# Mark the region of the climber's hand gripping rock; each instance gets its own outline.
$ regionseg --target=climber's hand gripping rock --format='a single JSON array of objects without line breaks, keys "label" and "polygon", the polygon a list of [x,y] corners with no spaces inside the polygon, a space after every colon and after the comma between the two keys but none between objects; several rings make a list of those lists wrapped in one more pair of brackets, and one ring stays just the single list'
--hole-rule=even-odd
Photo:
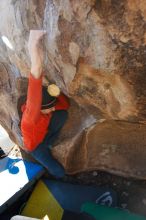
[{"label": "climber's hand gripping rock", "polygon": [[31,30],[30,32],[28,44],[28,49],[31,61],[31,73],[35,78],[39,78],[41,75],[43,70],[44,56],[43,41],[41,41],[46,33],[46,31],[42,30]]}]

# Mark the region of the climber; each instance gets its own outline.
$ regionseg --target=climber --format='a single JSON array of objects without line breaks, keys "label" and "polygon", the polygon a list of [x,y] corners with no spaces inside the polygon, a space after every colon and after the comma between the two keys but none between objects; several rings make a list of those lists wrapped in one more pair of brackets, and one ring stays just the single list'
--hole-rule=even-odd
[{"label": "climber", "polygon": [[68,115],[67,110],[69,107],[69,101],[67,97],[62,93],[60,93],[60,89],[55,85],[53,84],[47,87],[42,86],[43,70],[43,66],[44,52],[42,48],[41,42],[46,32],[39,30],[31,30],[29,35],[28,48],[30,56],[31,62],[31,70],[29,76],[28,90],[27,95],[27,99],[25,103],[21,107],[22,114],[21,125],[21,130],[23,138],[24,148],[28,152],[40,163],[53,175],[57,178],[63,177],[65,173],[64,169],[58,161],[54,159],[51,153],[51,149],[55,140],[57,139],[58,135],[66,120]]}]

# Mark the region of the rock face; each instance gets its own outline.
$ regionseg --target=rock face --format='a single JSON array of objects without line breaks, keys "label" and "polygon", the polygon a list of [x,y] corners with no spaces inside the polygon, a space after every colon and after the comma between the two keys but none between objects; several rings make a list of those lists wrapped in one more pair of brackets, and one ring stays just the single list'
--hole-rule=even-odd
[{"label": "rock face", "polygon": [[51,82],[55,82],[72,101],[69,119],[63,130],[58,143],[53,152],[54,156],[63,163],[68,173],[74,173],[87,170],[96,169],[102,169],[120,174],[142,178],[146,177],[145,159],[146,153],[146,142],[145,138],[146,130],[146,25],[146,7],[145,0],[123,0],[119,1],[113,0],[59,0],[1,0],[0,9],[1,16],[0,29],[0,99],[1,103],[0,108],[0,123],[8,132],[13,141],[21,146],[22,144],[21,134],[19,128],[19,119],[17,105],[18,99],[27,92],[27,79],[30,65],[27,47],[27,42],[30,29],[47,29],[47,35],[45,41],[46,54],[45,61],[46,76]]}]

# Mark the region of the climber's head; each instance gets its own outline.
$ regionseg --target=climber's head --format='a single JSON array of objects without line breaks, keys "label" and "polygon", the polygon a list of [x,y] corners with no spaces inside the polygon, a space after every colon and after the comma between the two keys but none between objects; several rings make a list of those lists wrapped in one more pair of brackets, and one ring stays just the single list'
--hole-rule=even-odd
[{"label": "climber's head", "polygon": [[42,110],[45,109],[51,108],[54,107],[58,96],[60,95],[60,91],[59,87],[58,87],[54,84],[52,84],[46,87],[44,85],[42,88]]},{"label": "climber's head", "polygon": [[56,102],[56,97],[51,96],[48,92],[47,89],[48,88],[43,86],[42,89],[42,107],[41,108],[42,110],[47,109],[53,107],[54,107],[54,106]]},{"label": "climber's head", "polygon": [[[42,86],[42,106],[41,108],[42,110],[51,108],[55,106],[57,99],[57,98],[60,94],[60,89],[54,84],[52,84],[48,86]],[[24,107],[26,102],[27,96],[25,95],[23,96],[21,96],[18,101],[17,107],[18,109],[18,113],[21,120],[22,114],[23,110],[24,112]]]}]

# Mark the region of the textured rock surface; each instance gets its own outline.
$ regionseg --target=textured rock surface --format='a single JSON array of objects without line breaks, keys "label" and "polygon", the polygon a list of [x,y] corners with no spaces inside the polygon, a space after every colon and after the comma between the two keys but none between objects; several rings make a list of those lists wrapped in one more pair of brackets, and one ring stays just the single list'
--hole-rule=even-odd
[{"label": "textured rock surface", "polygon": [[[74,100],[70,112],[70,118],[61,136],[62,144],[58,144],[53,153],[65,166],[68,172],[71,173],[98,168],[125,175],[136,176],[142,178],[146,178],[146,170],[144,166],[146,151],[145,137],[146,129],[145,125],[146,123],[146,9],[145,0],[124,0],[120,1],[112,0],[83,0],[81,1],[75,0],[1,0],[0,9],[1,16],[0,29],[0,97],[1,104],[0,109],[0,122],[10,135],[14,142],[20,145],[22,144],[21,136],[18,125],[19,123],[19,117],[17,111],[17,106],[18,98],[26,93],[27,85],[27,79],[30,63],[27,48],[27,42],[30,29],[47,29],[47,35],[45,40],[46,54],[45,62],[46,76],[50,81],[57,83],[64,92]],[[6,38],[11,44],[6,43]],[[136,160],[133,159],[137,156]]]}]

